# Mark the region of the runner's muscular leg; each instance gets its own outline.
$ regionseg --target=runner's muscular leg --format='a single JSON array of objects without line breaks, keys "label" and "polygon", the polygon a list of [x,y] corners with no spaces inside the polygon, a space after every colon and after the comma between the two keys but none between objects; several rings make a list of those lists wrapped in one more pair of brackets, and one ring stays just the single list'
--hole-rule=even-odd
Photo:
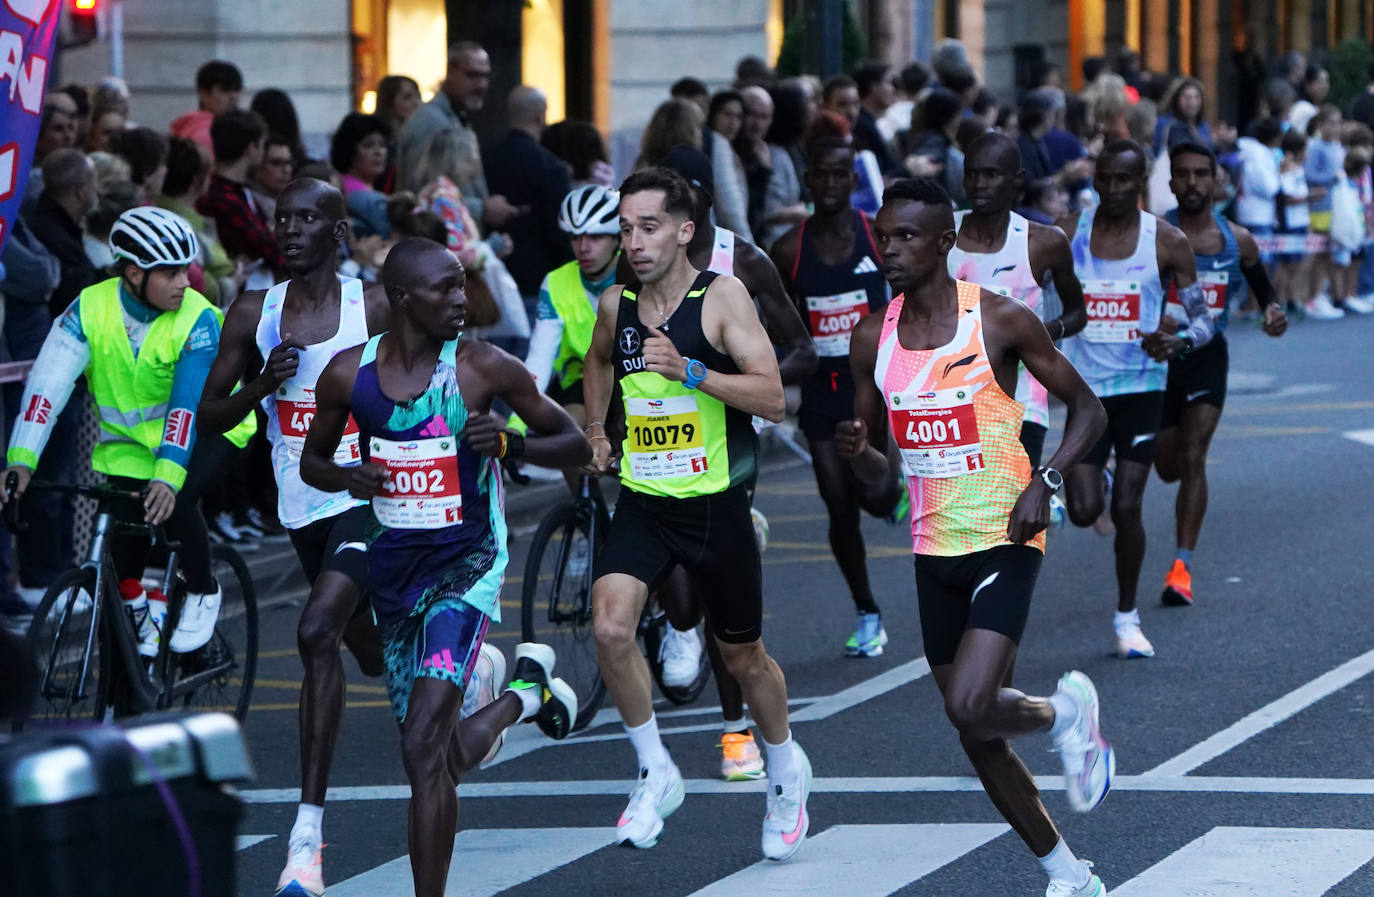
[{"label": "runner's muscular leg", "polygon": [[1099,518],[1104,508],[1105,498],[1102,466],[1088,463],[1079,463],[1070,467],[1066,473],[1066,502],[1070,520],[1076,527],[1088,527]]},{"label": "runner's muscular leg", "polygon": [[694,583],[681,565],[675,567],[656,591],[654,597],[666,614],[671,625],[680,631],[686,631],[694,627],[704,618],[708,621],[706,647],[721,704],[723,719],[736,720],[743,717],[743,694],[738,683],[728,670],[715,639],[710,637],[709,612],[700,587]]},{"label": "runner's muscular leg", "polygon": [[517,722],[522,711],[522,702],[516,694],[507,690],[497,699],[470,716],[459,721],[450,741],[450,749],[447,759],[448,770],[456,783],[464,774],[479,765],[502,732]]},{"label": "runner's muscular leg", "polygon": [[647,584],[627,574],[611,573],[598,578],[593,585],[593,625],[601,674],[625,724],[631,727],[642,726],[652,716],[652,684],[649,669],[636,641],[639,618],[648,595]]},{"label": "runner's muscular leg", "polygon": [[781,744],[789,734],[787,695],[785,679],[781,670],[765,649],[761,638],[745,643],[730,643],[721,641],[713,636],[729,671],[738,682],[754,719],[767,744]]},{"label": "runner's muscular leg", "polygon": [[[1036,856],[1042,857],[1050,853],[1059,840],[1059,834],[1043,805],[1033,777],[1005,738],[980,739],[960,731],[961,745],[978,775],[991,801]],[[1004,636],[985,630],[969,630],[962,641],[954,663],[933,668],[932,675],[945,698],[948,709],[952,697],[957,701],[965,700],[955,692],[970,687],[975,680],[980,680],[988,691],[990,681],[997,684],[995,704],[1001,706],[1021,704],[1043,704],[1049,718],[1028,731],[1047,729],[1054,716],[1047,702],[1035,701],[1011,689],[1016,646]],[[955,677],[961,662],[970,662],[975,658],[990,665],[981,675]],[[1012,719],[1024,723],[1039,717],[1038,706],[1012,711]],[[1011,652],[1005,659],[1005,670],[999,680],[990,680],[986,673],[997,668],[1008,646]]]},{"label": "runner's muscular leg", "polygon": [[872,595],[866,564],[866,550],[860,528],[859,505],[855,479],[847,464],[841,460],[832,440],[817,439],[811,442],[812,464],[818,490],[825,505],[829,519],[828,536],[832,552],[849,589],[856,608],[861,613],[878,613],[879,609]]},{"label": "runner's muscular leg", "polygon": [[1156,471],[1163,482],[1172,483],[1179,481],[1184,473],[1185,436],[1184,427],[1181,421],[1179,425],[1161,429],[1156,438],[1154,465]]},{"label": "runner's muscular leg", "polygon": [[1136,594],[1146,546],[1146,537],[1142,516],[1143,495],[1150,471],[1149,463],[1118,458],[1112,494],[1111,509],[1112,519],[1116,528],[1115,543],[1116,570],[1119,590],[1118,612],[1129,612],[1136,607]]},{"label": "runner's muscular leg", "polygon": [[345,678],[339,645],[361,597],[357,586],[346,574],[326,569],[317,578],[309,595],[298,626],[298,649],[304,668],[299,707],[299,719],[302,777],[302,799],[304,803],[323,805],[345,699]]},{"label": "runner's muscular leg", "polygon": [[342,638],[343,643],[353,655],[364,675],[371,677],[381,677],[385,671],[381,636],[370,612],[356,612],[345,628]]},{"label": "runner's muscular leg", "polygon": [[744,698],[743,691],[738,681],[727,667],[718,642],[711,634],[713,630],[708,609],[704,614],[707,624],[706,648],[709,656],[721,706],[722,718],[728,721],[741,720],[744,716]]},{"label": "runner's muscular leg", "polygon": [[450,771],[448,755],[461,710],[462,691],[452,682],[426,677],[415,677],[401,736],[403,760],[412,791],[408,812],[409,849],[416,897],[443,897],[458,821],[457,781]]},{"label": "runner's muscular leg", "polygon": [[1182,457],[1181,480],[1176,502],[1176,531],[1178,547],[1191,550],[1196,548],[1208,504],[1208,487],[1206,475],[1207,455],[1221,415],[1221,409],[1214,405],[1202,402],[1197,402],[1184,407],[1180,429],[1182,436]]}]

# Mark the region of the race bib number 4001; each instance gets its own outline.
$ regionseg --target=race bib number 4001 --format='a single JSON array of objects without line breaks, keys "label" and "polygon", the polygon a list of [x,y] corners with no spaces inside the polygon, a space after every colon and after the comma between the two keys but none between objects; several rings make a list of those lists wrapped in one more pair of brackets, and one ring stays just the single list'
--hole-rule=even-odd
[{"label": "race bib number 4001", "polygon": [[868,311],[867,293],[862,289],[831,296],[808,296],[806,300],[809,324],[818,355],[825,357],[841,357],[848,356],[852,330]]},{"label": "race bib number 4001", "polygon": [[[1213,318],[1219,317],[1227,307],[1229,284],[1229,271],[1208,271],[1198,270],[1198,283],[1202,290],[1209,312]],[[1167,297],[1169,311],[1182,320],[1187,321],[1186,312],[1178,298],[1176,287],[1171,283]]]},{"label": "race bib number 4001", "polygon": [[632,478],[638,480],[666,479],[706,473],[708,464],[697,400],[692,396],[675,396],[658,399],[631,398],[627,400],[627,456]]},{"label": "race bib number 4001", "polygon": [[983,455],[971,391],[963,387],[942,390],[895,393],[890,396],[890,416],[894,435],[901,453],[905,473],[910,477],[947,478],[969,474],[983,469]]},{"label": "race bib number 4001", "polygon": [[[279,429],[292,459],[299,460],[310,427],[316,412],[315,394],[313,389],[284,385],[277,391],[276,408]],[[355,465],[361,461],[358,426],[350,413],[343,435],[334,455],[334,462],[342,466]]]},{"label": "race bib number 4001", "polygon": [[1116,280],[1083,280],[1082,284],[1088,321],[1081,335],[1086,341],[1102,343],[1117,343],[1132,342],[1140,338],[1141,314],[1141,285],[1138,281]]},{"label": "race bib number 4001", "polygon": [[462,504],[457,455],[457,441],[452,435],[403,441],[395,441],[377,438],[371,440],[371,461],[384,465],[389,475],[381,493],[372,499],[373,509],[378,521],[387,527],[405,529],[437,529],[462,523]]}]

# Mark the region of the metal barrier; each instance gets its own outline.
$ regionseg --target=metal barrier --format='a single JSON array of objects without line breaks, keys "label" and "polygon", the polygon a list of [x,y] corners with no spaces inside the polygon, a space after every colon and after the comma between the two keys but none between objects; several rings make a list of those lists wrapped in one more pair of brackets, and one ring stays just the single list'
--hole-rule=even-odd
[{"label": "metal barrier", "polygon": [[28,360],[4,363],[0,363],[0,384],[24,381],[34,364],[33,360]]}]

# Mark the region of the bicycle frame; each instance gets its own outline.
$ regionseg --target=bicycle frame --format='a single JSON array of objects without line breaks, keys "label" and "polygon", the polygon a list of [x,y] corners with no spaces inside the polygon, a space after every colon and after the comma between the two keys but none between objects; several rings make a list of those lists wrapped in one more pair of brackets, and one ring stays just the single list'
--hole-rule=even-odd
[{"label": "bicycle frame", "polygon": [[[589,562],[586,570],[581,574],[584,578],[581,606],[573,612],[581,617],[578,623],[584,623],[592,618],[591,588],[592,565],[590,555],[596,544],[597,529],[600,504],[598,497],[593,495],[593,478],[583,473],[581,478],[579,494],[573,503],[579,513],[588,518],[588,540]],[[569,619],[571,615],[558,612],[557,599],[563,586],[562,577],[566,568],[567,553],[571,550],[573,539],[562,539],[555,568],[555,579],[551,590],[548,619],[556,625]]]}]

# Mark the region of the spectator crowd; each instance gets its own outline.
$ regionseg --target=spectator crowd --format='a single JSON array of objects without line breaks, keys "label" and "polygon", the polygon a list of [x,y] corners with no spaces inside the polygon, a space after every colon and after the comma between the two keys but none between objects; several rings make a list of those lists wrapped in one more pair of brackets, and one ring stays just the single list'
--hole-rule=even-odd
[{"label": "spectator crowd", "polygon": [[[339,248],[339,272],[374,280],[392,244],[405,237],[424,237],[448,246],[468,270],[469,325],[476,334],[521,355],[526,350],[545,275],[574,256],[558,220],[560,202],[576,186],[618,184],[602,135],[589,122],[547,122],[547,99],[538,88],[521,84],[507,96],[507,130],[482,147],[470,121],[487,100],[492,60],[479,44],[459,41],[449,49],[447,75],[427,103],[414,79],[392,74],[376,85],[376,112],[345,114],[331,136],[326,159],[311,157],[290,94],[273,87],[256,91],[245,108],[243,74],[231,61],[207,61],[195,75],[196,106],[162,128],[137,123],[136,99],[118,79],[49,89],[22,211],[0,256],[5,361],[33,359],[56,319],[83,289],[110,275],[108,234],[119,214],[138,205],[155,205],[184,216],[200,237],[200,259],[190,272],[191,285],[223,310],[243,291],[268,287],[282,278],[283,258],[273,235],[274,199],[297,176],[333,182],[345,196],[353,227]],[[1374,68],[1367,92],[1345,110],[1329,102],[1330,75],[1320,62],[1289,53],[1272,70],[1257,119],[1236,123],[1218,120],[1199,80],[1146,71],[1134,52],[1084,62],[1082,91],[1067,91],[1060,66],[1044,64],[1023,93],[984,83],[958,41],[944,41],[927,61],[896,67],[870,60],[825,81],[812,76],[780,78],[759,58],[741,59],[733,82],[717,91],[691,76],[677,80],[644,127],[635,168],[655,165],[683,144],[701,153],[710,166],[717,222],[764,250],[811,212],[805,174],[807,144],[822,137],[840,137],[857,149],[854,207],[875,212],[886,181],[911,175],[934,176],[963,205],[963,153],[973,139],[994,128],[1016,138],[1027,178],[1019,213],[1046,224],[1093,204],[1093,159],[1106,142],[1135,139],[1154,160],[1143,207],[1160,214],[1171,208],[1167,150],[1185,141],[1213,149],[1224,171],[1215,206],[1259,236],[1281,298],[1314,321],[1374,312],[1374,253],[1365,252],[1374,230]],[[258,444],[203,507],[214,538],[243,545],[278,534],[267,451]],[[18,552],[17,587],[40,591],[73,561],[71,505],[49,495],[25,507],[35,521]],[[70,481],[77,467],[81,401],[71,401],[38,475]],[[18,415],[22,384],[5,384],[6,430]]]}]

